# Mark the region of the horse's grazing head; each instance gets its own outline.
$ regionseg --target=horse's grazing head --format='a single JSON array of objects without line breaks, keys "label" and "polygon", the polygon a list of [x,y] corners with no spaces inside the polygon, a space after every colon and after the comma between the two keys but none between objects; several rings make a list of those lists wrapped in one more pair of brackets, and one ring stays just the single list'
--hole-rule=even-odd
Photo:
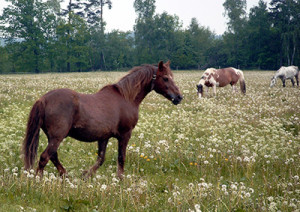
[{"label": "horse's grazing head", "polygon": [[162,95],[171,101],[175,105],[179,104],[183,98],[183,97],[180,92],[173,79],[173,73],[171,72],[170,65],[170,61],[164,64],[161,60],[158,65],[158,68],[156,74],[156,78],[154,82],[154,87],[153,89],[158,93]]},{"label": "horse's grazing head", "polygon": [[271,79],[270,85],[271,89],[276,83],[276,77],[274,75]]},{"label": "horse's grazing head", "polygon": [[199,82],[196,86],[197,90],[197,94],[199,98],[202,98],[203,96],[203,91],[205,84],[206,81],[208,76],[209,76],[209,73],[206,71],[205,71],[201,78]]},{"label": "horse's grazing head", "polygon": [[198,84],[197,86],[196,84],[197,90],[197,94],[199,98],[202,98],[203,96],[203,85],[202,84]]}]

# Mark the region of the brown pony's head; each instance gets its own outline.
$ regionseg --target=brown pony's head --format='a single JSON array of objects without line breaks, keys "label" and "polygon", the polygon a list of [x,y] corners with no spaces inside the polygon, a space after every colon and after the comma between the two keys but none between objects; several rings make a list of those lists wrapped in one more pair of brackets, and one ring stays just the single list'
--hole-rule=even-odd
[{"label": "brown pony's head", "polygon": [[173,73],[171,72],[170,65],[170,61],[166,62],[168,63],[163,64],[163,61],[160,61],[158,65],[158,69],[156,73],[156,78],[153,83],[154,83],[154,87],[153,89],[158,93],[162,95],[171,101],[172,101],[172,103],[176,105],[179,104],[183,97],[180,92],[173,79]]}]

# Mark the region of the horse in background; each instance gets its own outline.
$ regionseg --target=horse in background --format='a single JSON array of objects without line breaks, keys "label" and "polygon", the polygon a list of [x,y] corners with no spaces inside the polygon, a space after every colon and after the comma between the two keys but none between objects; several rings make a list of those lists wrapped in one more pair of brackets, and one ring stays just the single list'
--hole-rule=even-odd
[{"label": "horse in background", "polygon": [[48,137],[48,145],[44,152],[41,154],[36,173],[42,176],[45,165],[51,160],[61,176],[66,174],[66,170],[59,161],[57,151],[59,146],[63,139],[69,136],[75,139],[86,142],[98,141],[98,154],[96,163],[88,170],[83,173],[85,177],[91,176],[104,163],[106,149],[109,138],[113,137],[118,140],[118,169],[117,173],[119,178],[123,178],[126,149],[128,143],[132,132],[138,121],[139,106],[143,99],[153,90],[162,95],[176,105],[179,104],[183,97],[175,83],[170,67],[170,62],[164,63],[161,61],[158,66],[146,65],[135,67],[117,83],[103,87],[101,90],[94,94],[81,94],[69,89],[59,89],[50,91],[36,101],[31,110],[28,121],[26,135],[23,144],[23,148],[25,167],[27,170],[33,167],[38,148],[40,127]]},{"label": "horse in background", "polygon": [[280,78],[283,84],[283,87],[287,86],[285,84],[286,79],[290,79],[292,83],[292,84],[294,88],[295,83],[294,78],[295,77],[297,84],[298,88],[299,86],[299,68],[296,66],[290,66],[286,67],[282,66],[275,74],[271,79],[270,87],[272,87],[276,84],[277,78]]},{"label": "horse in background", "polygon": [[211,68],[207,69],[203,74],[197,86],[197,93],[199,97],[200,98],[204,96],[203,91],[205,87],[207,93],[209,87],[213,87],[213,90],[215,96],[216,94],[216,87],[223,87],[229,84],[231,85],[234,92],[236,92],[236,85],[239,80],[240,82],[240,88],[242,93],[245,94],[246,92],[246,88],[243,71],[230,67],[230,68],[219,69]]}]

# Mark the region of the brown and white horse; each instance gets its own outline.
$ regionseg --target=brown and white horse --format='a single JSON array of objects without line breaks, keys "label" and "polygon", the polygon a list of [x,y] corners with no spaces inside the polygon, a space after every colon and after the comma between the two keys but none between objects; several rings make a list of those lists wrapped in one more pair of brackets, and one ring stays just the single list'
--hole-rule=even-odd
[{"label": "brown and white horse", "polygon": [[243,73],[241,70],[230,67],[230,68],[219,69],[211,68],[207,69],[203,74],[197,86],[197,93],[199,97],[199,98],[203,97],[203,89],[206,88],[206,92],[207,92],[209,87],[213,87],[213,90],[215,96],[216,94],[216,87],[223,87],[229,84],[233,87],[233,91],[236,91],[236,85],[239,80],[240,82],[240,88],[242,93],[245,94],[246,92],[246,87]]}]

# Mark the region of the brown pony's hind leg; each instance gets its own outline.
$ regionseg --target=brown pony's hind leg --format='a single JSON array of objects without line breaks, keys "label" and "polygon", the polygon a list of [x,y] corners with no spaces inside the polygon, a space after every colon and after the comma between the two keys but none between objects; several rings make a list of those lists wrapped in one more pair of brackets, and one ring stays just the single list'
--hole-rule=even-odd
[{"label": "brown pony's hind leg", "polygon": [[40,158],[37,170],[36,172],[37,174],[42,176],[43,174],[44,167],[45,167],[51,157],[54,157],[55,159],[55,153],[57,158],[57,150],[62,139],[49,139],[47,148],[45,150],[41,155]]},{"label": "brown pony's hind leg", "polygon": [[118,170],[117,174],[120,179],[123,179],[124,171],[124,167],[126,155],[126,150],[128,142],[131,136],[131,131],[128,132],[122,136],[123,137],[118,138]]},{"label": "brown pony's hind leg", "polygon": [[50,158],[50,159],[57,169],[61,177],[62,176],[66,176],[66,171],[65,169],[60,162],[58,158],[58,155],[56,151]]},{"label": "brown pony's hind leg", "polygon": [[84,171],[83,174],[84,177],[87,178],[93,175],[97,170],[104,162],[105,158],[106,149],[108,141],[108,139],[104,140],[102,140],[98,141],[98,155],[96,163],[88,170]]}]

